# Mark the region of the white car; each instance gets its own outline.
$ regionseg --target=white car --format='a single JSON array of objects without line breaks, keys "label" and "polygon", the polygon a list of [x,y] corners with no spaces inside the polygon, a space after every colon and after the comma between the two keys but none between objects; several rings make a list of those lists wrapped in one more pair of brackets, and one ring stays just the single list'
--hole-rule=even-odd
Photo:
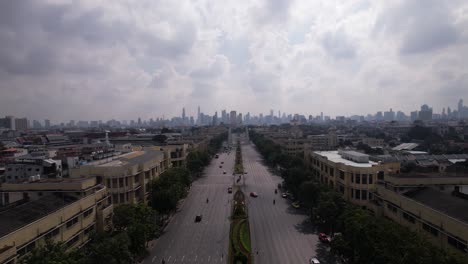
[{"label": "white car", "polygon": [[320,264],[320,261],[316,258],[314,257],[310,259],[309,263],[312,264]]}]

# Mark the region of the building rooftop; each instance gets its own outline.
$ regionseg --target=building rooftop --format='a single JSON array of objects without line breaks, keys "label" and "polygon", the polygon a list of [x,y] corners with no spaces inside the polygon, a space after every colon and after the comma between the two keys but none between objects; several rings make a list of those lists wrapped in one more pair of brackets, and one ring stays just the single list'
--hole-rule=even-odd
[{"label": "building rooftop", "polygon": [[468,223],[468,201],[466,200],[428,187],[429,188],[423,188],[416,191],[405,194],[405,196],[434,209],[466,223]]},{"label": "building rooftop", "polygon": [[128,165],[130,166],[147,162],[159,156],[164,156],[164,153],[162,151],[156,150],[147,149],[143,151],[135,151],[127,153],[107,159],[91,162],[85,165],[107,167],[124,166]]},{"label": "building rooftop", "polygon": [[0,212],[0,237],[2,237],[49,214],[69,204],[70,204],[77,200],[69,197],[59,197],[55,195],[48,195],[36,200],[24,203],[13,208]]},{"label": "building rooftop", "polygon": [[403,150],[411,150],[417,147],[419,145],[416,143],[403,143],[393,148],[392,150],[400,151]]},{"label": "building rooftop", "polygon": [[[378,163],[370,161],[366,163],[357,162],[343,158],[339,153],[338,151],[317,151],[313,153],[315,153],[322,156],[327,158],[329,160],[336,163],[342,163],[349,166],[358,167],[372,167],[373,165],[377,165]],[[355,152],[363,155],[367,155],[357,152]]]}]

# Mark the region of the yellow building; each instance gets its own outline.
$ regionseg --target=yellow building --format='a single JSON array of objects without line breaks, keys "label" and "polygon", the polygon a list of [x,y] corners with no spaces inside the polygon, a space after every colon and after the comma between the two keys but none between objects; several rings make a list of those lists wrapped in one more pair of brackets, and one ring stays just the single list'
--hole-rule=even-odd
[{"label": "yellow building", "polygon": [[468,175],[459,175],[447,173],[407,173],[409,174],[387,175],[383,179],[377,186],[375,192],[375,204],[374,211],[379,215],[385,216],[426,236],[432,243],[445,249],[450,249],[467,252],[468,230],[468,204],[467,195],[460,192],[459,190],[461,186],[468,185]]},{"label": "yellow building", "polygon": [[[29,252],[39,245],[44,244],[46,239],[50,239],[56,242],[64,242],[69,248],[80,247],[87,243],[92,232],[110,230],[113,207],[110,203],[110,199],[106,187],[97,183],[94,177],[66,179],[44,179],[32,182],[23,182],[2,184],[0,193],[6,205],[0,212],[0,263],[16,263],[17,259]],[[18,197],[17,193],[22,199],[9,202],[10,198]]]},{"label": "yellow building", "polygon": [[377,163],[369,160],[368,155],[353,151],[343,151],[306,151],[305,156],[306,163],[312,170],[315,176],[323,183],[342,193],[346,200],[358,205],[365,206],[369,206],[369,201],[373,199],[373,194],[378,179],[383,177],[384,175],[398,172],[400,168],[400,164],[395,162],[393,163]]},{"label": "yellow building", "polygon": [[424,235],[435,245],[445,249],[451,249],[466,252],[468,237],[468,195],[458,191],[464,186],[468,185],[468,175],[464,174],[447,172],[427,173],[400,173],[400,162],[374,162],[370,160],[368,155],[353,151],[307,151],[305,155],[305,161],[319,180],[343,194],[345,200],[357,205],[362,206],[373,212],[377,215],[386,217]]},{"label": "yellow building", "polygon": [[71,170],[70,173],[71,177],[93,176],[97,177],[99,182],[105,185],[108,189],[111,195],[113,204],[135,204],[141,202],[147,202],[150,188],[149,184],[152,180],[157,178],[161,173],[172,166],[170,159],[166,158],[163,151],[155,150],[152,148],[145,148],[144,150],[136,151],[113,157],[108,159],[95,161]]}]

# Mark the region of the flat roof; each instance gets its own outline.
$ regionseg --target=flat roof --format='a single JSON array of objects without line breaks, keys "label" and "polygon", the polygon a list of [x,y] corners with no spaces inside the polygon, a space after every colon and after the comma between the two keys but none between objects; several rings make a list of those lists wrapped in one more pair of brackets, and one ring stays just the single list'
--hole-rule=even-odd
[{"label": "flat roof", "polygon": [[392,150],[398,150],[396,151],[407,150],[411,150],[417,147],[419,145],[416,143],[403,143],[393,148]]},{"label": "flat roof", "polygon": [[51,213],[76,201],[76,200],[69,197],[64,198],[53,195],[47,195],[37,200],[31,201],[7,210],[0,212],[0,238],[18,229],[44,217]]},{"label": "flat roof", "polygon": [[428,188],[423,188],[416,191],[405,194],[405,196],[416,201],[426,205],[436,210],[444,213],[451,217],[455,218],[468,224],[468,201],[464,199],[427,187]]},{"label": "flat roof", "polygon": [[147,162],[159,156],[164,156],[164,153],[162,151],[156,150],[147,149],[142,151],[135,151],[127,153],[114,157],[110,160],[106,161],[105,159],[91,162],[83,166],[92,166],[107,167],[111,167],[140,164]]},{"label": "flat roof", "polygon": [[322,156],[327,158],[329,160],[336,163],[342,163],[349,166],[358,167],[372,167],[373,165],[377,165],[378,163],[371,161],[367,163],[358,163],[351,160],[346,159],[342,158],[338,151],[317,151],[313,152],[315,153]]}]

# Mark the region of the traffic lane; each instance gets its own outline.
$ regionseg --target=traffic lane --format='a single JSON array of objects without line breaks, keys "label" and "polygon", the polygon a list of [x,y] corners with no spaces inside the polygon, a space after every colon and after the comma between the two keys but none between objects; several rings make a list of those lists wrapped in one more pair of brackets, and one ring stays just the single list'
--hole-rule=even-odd
[{"label": "traffic lane", "polygon": [[[212,201],[206,203],[204,198],[207,192],[194,191],[193,199],[198,201],[186,209],[182,209],[178,216],[174,217],[164,234],[157,242],[156,246],[152,250],[157,258],[152,257],[152,263],[159,261],[163,258],[169,263],[177,261],[196,262],[202,263],[208,259],[215,261],[217,256],[222,256],[223,247],[223,231],[218,229],[224,229],[226,220],[228,220],[227,210],[218,210],[222,207],[226,208],[227,198],[223,201],[221,193],[225,191],[220,189],[216,192],[213,192],[210,187],[209,195],[213,197]],[[202,221],[198,223],[194,222],[196,214],[203,214]],[[207,186],[199,186],[205,190]]]},{"label": "traffic lane", "polygon": [[[259,157],[251,146],[248,145],[244,147],[246,155],[244,160],[247,166],[251,171],[246,179],[246,192],[255,191],[259,193],[259,198],[249,198],[249,204],[250,220],[253,231],[252,238],[254,246],[259,245],[254,251],[257,263],[307,263],[308,259],[314,254],[317,243],[317,236],[310,234],[304,234],[298,231],[298,227],[302,227],[306,221],[307,216],[295,213],[290,215],[291,209],[289,203],[286,199],[280,198],[280,191],[276,195],[274,192],[278,182],[281,182],[281,178],[270,173],[265,166],[259,162]],[[273,206],[273,199],[277,202]],[[256,255],[257,248],[259,253]]]},{"label": "traffic lane", "polygon": [[[191,190],[179,211],[174,217],[167,227],[163,235],[158,239],[150,250],[152,254],[142,263],[160,263],[163,257],[167,263],[184,262],[206,263],[207,261],[211,263],[221,263],[224,261],[228,246],[229,218],[230,213],[228,200],[232,199],[232,194],[227,194],[227,188],[231,182],[227,174],[221,174],[218,167],[217,159],[214,159],[206,169],[202,178],[194,182]],[[221,160],[224,160],[225,164],[233,163],[232,156],[227,155],[220,155]],[[195,216],[200,213],[204,215],[200,223],[194,223]],[[207,196],[210,201],[206,203]]]}]

